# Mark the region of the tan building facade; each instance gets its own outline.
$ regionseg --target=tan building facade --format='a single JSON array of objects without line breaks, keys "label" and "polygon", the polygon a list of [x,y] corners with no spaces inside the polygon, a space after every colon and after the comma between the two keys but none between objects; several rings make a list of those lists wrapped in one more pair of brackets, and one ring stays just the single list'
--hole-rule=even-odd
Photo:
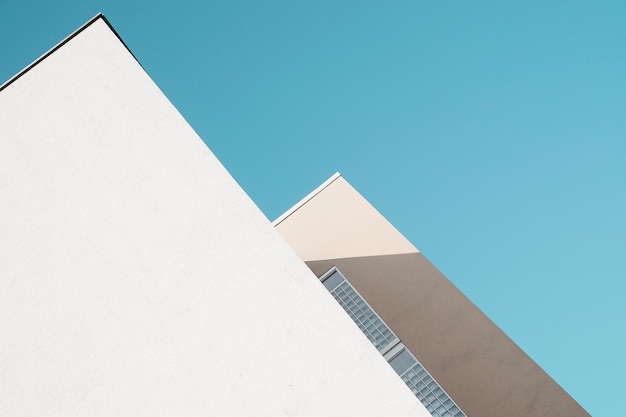
[{"label": "tan building facade", "polygon": [[[323,280],[331,276],[334,282],[324,284],[434,417],[536,417],[555,416],[582,417],[590,415],[446,278],[338,173],[274,222],[276,228],[315,274]],[[404,348],[408,350],[418,362],[402,358]],[[393,333],[385,339],[386,330],[369,330],[380,326],[379,322]],[[346,282],[334,276],[338,270]],[[394,365],[394,361],[405,361],[404,365]]]}]

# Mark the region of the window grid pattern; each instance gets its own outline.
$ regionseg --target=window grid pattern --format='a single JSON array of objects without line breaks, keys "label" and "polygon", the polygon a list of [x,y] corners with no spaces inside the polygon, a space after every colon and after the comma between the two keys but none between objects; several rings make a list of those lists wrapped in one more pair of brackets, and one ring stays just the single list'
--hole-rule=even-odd
[{"label": "window grid pattern", "polygon": [[[334,267],[321,277],[322,281],[332,277],[336,278],[341,277],[337,285],[326,286],[328,290],[375,347],[380,351],[390,347],[392,343],[396,346],[401,345],[411,356],[415,360],[415,364],[400,374],[401,379],[411,390],[433,417],[467,417],[419,362],[415,357],[397,338],[391,330],[378,316],[337,269]],[[395,357],[386,360],[392,361]]]},{"label": "window grid pattern", "polygon": [[405,383],[422,403],[433,417],[466,417],[465,415],[443,390],[427,371],[423,367],[419,362],[418,362],[402,374],[401,378]]},{"label": "window grid pattern", "polygon": [[380,351],[393,342],[397,340],[395,336],[391,331],[364,301],[348,282],[344,281],[330,292],[375,347]]}]

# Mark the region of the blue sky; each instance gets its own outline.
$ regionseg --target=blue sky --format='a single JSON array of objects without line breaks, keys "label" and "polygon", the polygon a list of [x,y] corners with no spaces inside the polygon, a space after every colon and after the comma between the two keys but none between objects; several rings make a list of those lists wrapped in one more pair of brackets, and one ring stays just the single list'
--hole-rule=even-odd
[{"label": "blue sky", "polygon": [[150,75],[269,218],[273,219],[338,170],[438,267],[582,405],[595,417],[626,415],[624,392],[626,329],[626,215],[626,1],[429,2],[283,1],[248,2],[79,0],[73,1],[0,1],[0,82],[5,81],[98,12],[105,14]]}]

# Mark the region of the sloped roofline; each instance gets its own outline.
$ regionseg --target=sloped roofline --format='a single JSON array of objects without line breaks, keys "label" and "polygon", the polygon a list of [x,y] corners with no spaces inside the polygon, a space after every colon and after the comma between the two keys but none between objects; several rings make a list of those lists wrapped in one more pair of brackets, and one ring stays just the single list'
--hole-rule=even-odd
[{"label": "sloped roofline", "polygon": [[97,21],[101,19],[110,29],[129,52],[137,62],[141,65],[135,56],[117,32],[103,13],[99,13],[85,23],[61,41],[38,58],[15,75],[2,84],[0,86],[0,92],[2,91],[29,71],[76,36]]},{"label": "sloped roofline", "polygon": [[301,200],[285,212],[275,220],[272,223],[273,226],[276,226],[300,208],[319,193],[327,187],[333,182],[343,176],[338,172],[335,173],[323,183]]}]

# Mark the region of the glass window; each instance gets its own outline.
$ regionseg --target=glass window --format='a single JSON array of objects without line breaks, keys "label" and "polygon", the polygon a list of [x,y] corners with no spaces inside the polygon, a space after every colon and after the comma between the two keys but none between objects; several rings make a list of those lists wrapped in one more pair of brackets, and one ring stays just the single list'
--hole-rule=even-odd
[{"label": "glass window", "polygon": [[403,349],[399,354],[392,358],[389,362],[392,367],[398,375],[402,375],[404,372],[410,368],[417,362],[415,358],[409,353],[407,349]]},{"label": "glass window", "polygon": [[330,292],[370,341],[379,351],[383,351],[394,345],[398,342],[397,338],[389,328],[379,317],[338,270],[336,270],[323,278],[323,284]]},{"label": "glass window", "polygon": [[341,274],[337,272],[334,272],[323,281],[323,285],[330,291],[331,291],[345,280]]},{"label": "glass window", "polygon": [[320,278],[323,284],[371,342],[384,356],[391,366],[413,393],[422,403],[433,417],[466,417],[465,415],[409,350],[396,336],[355,289],[334,266]]}]

